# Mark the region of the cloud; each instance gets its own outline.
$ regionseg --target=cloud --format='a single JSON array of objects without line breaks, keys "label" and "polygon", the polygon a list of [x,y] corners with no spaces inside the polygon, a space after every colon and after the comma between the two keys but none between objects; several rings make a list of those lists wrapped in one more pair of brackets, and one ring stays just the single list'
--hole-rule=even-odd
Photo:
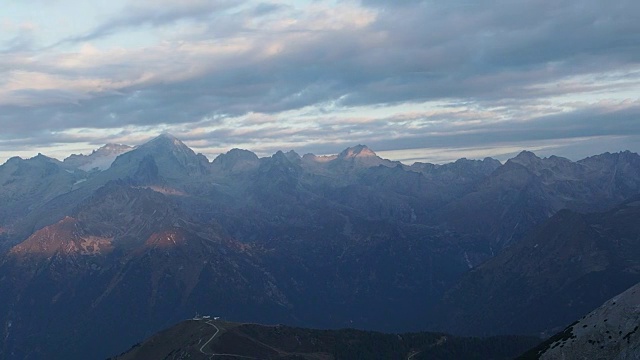
[{"label": "cloud", "polygon": [[[221,41],[208,39],[189,42],[166,43],[138,50],[127,51],[119,49],[100,51],[92,46],[86,46],[76,53],[57,54],[40,61],[25,62],[22,70],[12,70],[7,73],[12,85],[0,89],[0,104],[24,106],[54,104],[48,109],[51,114],[66,113],[72,127],[74,115],[84,113],[87,119],[95,120],[117,114],[123,123],[118,125],[146,123],[139,114],[141,110],[152,115],[159,106],[165,109],[163,118],[155,117],[155,121],[164,122],[197,121],[198,117],[184,118],[181,114],[191,114],[199,117],[221,113],[237,115],[251,111],[275,112],[307,105],[331,97],[332,83],[317,81],[322,75],[307,71],[291,71],[290,62],[306,62],[311,66],[316,59],[295,49],[296,45],[307,46],[307,42],[328,42],[328,33],[311,31],[301,35],[295,23],[283,29],[273,30],[284,37],[272,37],[271,33],[249,37],[243,34]],[[364,20],[347,12],[334,17],[336,11],[326,13],[324,18],[314,15],[309,27],[323,27],[323,21],[330,21],[329,27],[341,29]],[[15,115],[25,116],[46,109],[29,107]],[[334,58],[340,54],[323,54],[324,57]],[[243,14],[239,14],[238,22],[245,20]],[[270,26],[278,28],[280,20]],[[177,106],[172,110],[166,108],[172,104]],[[91,116],[102,111],[102,116]]]},{"label": "cloud", "polygon": [[411,7],[417,4],[426,3],[426,0],[402,0],[398,1],[390,0],[362,0],[361,3],[366,6],[383,7]]},{"label": "cloud", "polygon": [[34,23],[26,22],[21,24],[3,23],[0,28],[3,32],[10,33],[14,33],[15,35],[0,43],[0,54],[9,54],[26,51],[32,49],[34,46],[34,40],[37,27]]},{"label": "cloud", "polygon": [[80,43],[94,40],[124,32],[133,28],[144,26],[148,26],[156,28],[172,24],[182,20],[191,20],[193,21],[204,20],[213,14],[228,10],[243,4],[245,0],[214,0],[164,1],[155,1],[137,0],[125,8],[122,13],[114,17],[93,29],[89,32],[85,34],[64,39],[53,47],[68,43]]},{"label": "cloud", "polygon": [[602,151],[613,151],[610,143],[609,148],[602,146],[606,138],[628,147],[635,142],[627,139],[640,139],[640,102],[601,104],[585,109],[519,120],[494,120],[503,116],[500,111],[472,110],[460,108],[440,108],[411,114],[401,113],[385,117],[372,118],[347,115],[328,117],[305,116],[302,125],[277,116],[261,115],[220,119],[214,127],[199,126],[195,131],[181,131],[179,126],[171,131],[189,143],[197,144],[197,150],[212,155],[211,149],[225,151],[232,147],[244,147],[265,156],[279,150],[294,149],[301,153],[331,154],[358,143],[367,144],[376,151],[391,152],[401,150],[419,149],[424,153],[435,153],[444,149],[469,149],[469,154],[461,156],[473,157],[472,149],[485,149],[484,154],[492,154],[485,150],[495,147],[494,155],[503,153],[505,147],[511,149],[507,154],[511,154],[517,149],[554,149],[577,144],[584,146],[583,151],[572,150],[572,156],[576,159],[594,154],[587,139],[600,139]]}]

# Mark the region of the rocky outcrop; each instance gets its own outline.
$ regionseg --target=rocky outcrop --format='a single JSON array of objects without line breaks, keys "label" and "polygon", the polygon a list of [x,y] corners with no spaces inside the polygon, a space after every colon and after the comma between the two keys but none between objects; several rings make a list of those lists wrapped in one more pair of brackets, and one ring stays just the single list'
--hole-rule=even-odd
[{"label": "rocky outcrop", "polygon": [[561,332],[519,358],[519,360],[539,359],[544,360],[572,360],[595,359],[626,360],[635,360],[640,359],[640,283],[607,301],[603,305],[574,323]]}]

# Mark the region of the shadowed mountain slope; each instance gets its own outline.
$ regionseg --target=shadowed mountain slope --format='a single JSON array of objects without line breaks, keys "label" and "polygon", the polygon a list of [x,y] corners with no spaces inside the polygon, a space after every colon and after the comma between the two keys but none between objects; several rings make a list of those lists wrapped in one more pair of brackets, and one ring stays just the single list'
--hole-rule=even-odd
[{"label": "shadowed mountain slope", "polygon": [[575,162],[555,156],[542,159],[527,151],[523,151],[516,157],[509,160],[480,183],[470,192],[446,205],[437,217],[437,221],[451,226],[462,231],[474,233],[489,238],[496,249],[500,249],[514,241],[518,241],[535,226],[562,209],[569,209],[582,212],[604,211],[635,195],[640,192],[640,155],[628,152],[612,154],[607,153]]},{"label": "shadowed mountain slope", "polygon": [[590,311],[607,299],[640,281],[640,242],[637,237],[640,232],[640,202],[637,197],[605,213],[581,214],[567,210],[561,211],[520,242],[513,245],[500,254],[466,274],[458,285],[445,296],[441,312],[447,318],[441,320],[446,330],[458,333],[489,334],[537,333],[542,332],[548,335],[558,331],[575,319]]}]

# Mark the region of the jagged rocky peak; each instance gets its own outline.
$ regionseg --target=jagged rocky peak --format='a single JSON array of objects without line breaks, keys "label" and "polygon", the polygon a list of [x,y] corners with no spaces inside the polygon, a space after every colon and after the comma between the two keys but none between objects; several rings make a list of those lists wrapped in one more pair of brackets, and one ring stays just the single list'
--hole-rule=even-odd
[{"label": "jagged rocky peak", "polygon": [[515,157],[508,160],[505,165],[512,164],[516,164],[520,165],[524,167],[535,174],[540,175],[541,171],[553,167],[555,164],[547,158],[541,158],[537,156],[531,151],[524,150]]},{"label": "jagged rocky peak", "polygon": [[608,152],[598,155],[591,156],[581,160],[578,163],[597,168],[601,167],[614,166],[617,164],[636,164],[640,163],[640,156],[636,153],[628,151],[613,153]]},{"label": "jagged rocky peak", "polygon": [[45,164],[43,165],[53,164],[60,165],[61,163],[60,161],[54,158],[49,157],[41,153],[38,153],[37,155],[28,159],[24,160],[24,162],[32,164]]},{"label": "jagged rocky peak", "polygon": [[373,151],[365,145],[357,145],[346,149],[336,155],[325,155],[319,156],[309,153],[300,158],[298,154],[289,152],[288,156],[292,162],[299,164],[308,171],[327,176],[339,177],[343,177],[348,174],[352,175],[361,170],[382,165],[386,167],[396,167],[400,162],[381,158]]},{"label": "jagged rocky peak", "polygon": [[480,160],[469,159],[465,158],[461,158],[452,163],[440,165],[441,167],[449,165],[461,168],[466,168],[485,167],[489,168],[494,169],[502,165],[501,164],[500,161],[490,157],[485,157],[484,159]]},{"label": "jagged rocky peak", "polygon": [[355,169],[361,169],[383,165],[387,167],[395,167],[398,162],[396,161],[391,161],[380,157],[365,145],[358,145],[353,147],[350,147],[344,150],[332,160],[330,160],[329,165],[333,167],[341,167],[346,166]]},{"label": "jagged rocky peak", "polygon": [[286,164],[291,162],[290,158],[283,152],[283,151],[279,150],[270,158],[276,163],[279,163]]},{"label": "jagged rocky peak", "polygon": [[335,160],[337,157],[337,155],[330,155],[318,156],[314,154],[310,153],[307,153],[303,155],[301,159],[303,162],[311,164],[312,163],[326,163]]},{"label": "jagged rocky peak", "polygon": [[213,160],[212,165],[215,169],[217,167],[225,171],[235,172],[239,171],[248,170],[255,168],[259,165],[259,159],[257,155],[249,150],[234,148],[224,154],[219,155]]},{"label": "jagged rocky peak", "polygon": [[144,147],[148,147],[171,152],[175,156],[187,158],[193,158],[193,162],[204,163],[208,163],[208,159],[201,153],[196,154],[192,149],[170,133],[162,133],[162,134],[151,140],[145,144],[141,145],[140,148]]},{"label": "jagged rocky peak", "polygon": [[121,154],[134,148],[128,145],[112,143],[108,143],[98,149],[93,151],[92,154],[103,154],[105,155],[110,154],[108,155],[115,154]]},{"label": "jagged rocky peak", "polygon": [[293,160],[285,153],[279,150],[275,154],[268,158],[263,158],[259,167],[259,172],[277,178],[282,176],[291,177],[297,177],[301,169],[299,161]]},{"label": "jagged rocky peak", "polygon": [[508,161],[518,163],[527,167],[536,167],[542,164],[547,167],[562,165],[570,164],[574,163],[572,161],[566,158],[553,155],[548,157],[542,158],[539,157],[530,151],[524,150],[515,157]]},{"label": "jagged rocky peak", "polygon": [[164,133],[120,156],[115,160],[112,166],[114,168],[121,168],[128,172],[135,171],[138,163],[148,156],[152,156],[154,159],[160,172],[160,176],[166,179],[172,179],[183,178],[189,175],[202,174],[206,172],[209,163],[205,156],[201,154],[197,154],[190,148],[171,134]]},{"label": "jagged rocky peak", "polygon": [[292,150],[285,153],[279,149],[271,158],[271,163],[278,164],[288,166],[293,165],[291,164],[299,165],[302,159],[296,152]]},{"label": "jagged rocky peak", "polygon": [[257,155],[251,151],[245,149],[233,148],[224,154],[220,154],[214,161],[230,160],[239,161],[251,161],[259,159]]},{"label": "jagged rocky peak", "polygon": [[355,158],[360,158],[377,157],[377,154],[365,145],[358,145],[356,146],[347,148],[341,152],[338,156],[338,158],[346,159]]},{"label": "jagged rocky peak", "polygon": [[7,164],[14,163],[18,163],[25,160],[22,157],[18,156],[12,156],[14,157],[10,157],[6,162]]},{"label": "jagged rocky peak", "polygon": [[618,153],[618,157],[621,159],[634,161],[638,161],[640,158],[640,157],[637,153],[629,151],[630,150],[626,150]]},{"label": "jagged rocky peak", "polygon": [[11,157],[3,166],[14,169],[19,169],[18,172],[14,172],[13,175],[20,176],[26,175],[27,173],[38,172],[44,172],[44,174],[49,175],[59,171],[62,163],[56,159],[48,157],[40,153],[37,155],[27,159],[23,159],[19,157]]},{"label": "jagged rocky peak", "polygon": [[294,162],[298,162],[302,159],[298,153],[293,150],[290,150],[284,154],[290,161]]},{"label": "jagged rocky peak", "polygon": [[574,173],[583,171],[581,162],[574,162],[566,158],[553,155],[545,158],[540,158],[530,151],[522,151],[519,155],[514,158],[508,160],[507,163],[522,165],[530,171],[537,175],[545,174],[545,176],[560,176],[565,177],[574,175]]},{"label": "jagged rocky peak", "polygon": [[555,165],[560,165],[573,163],[574,162],[566,158],[554,155],[551,156],[546,159],[546,160]]},{"label": "jagged rocky peak", "polygon": [[51,160],[52,159],[46,156],[41,153],[38,153],[38,154],[30,159],[34,160],[43,161],[47,160]]},{"label": "jagged rocky peak", "polygon": [[195,154],[192,149],[191,149],[180,140],[171,134],[169,133],[163,133],[158,136],[154,138],[146,143],[140,146],[140,148],[146,147],[175,148],[181,149],[190,152]]},{"label": "jagged rocky peak", "polygon": [[481,161],[485,164],[489,164],[497,167],[501,165],[501,162],[498,160],[491,157],[486,157]]},{"label": "jagged rocky peak", "polygon": [[507,160],[509,161],[521,164],[522,165],[527,166],[538,163],[542,160],[532,152],[530,151],[525,150],[521,152],[514,158]]},{"label": "jagged rocky peak", "polygon": [[356,145],[358,146],[348,147],[337,155],[326,155],[318,156],[314,154],[308,153],[301,157],[296,153],[292,151],[288,152],[290,158],[294,157],[308,163],[328,163],[338,161],[357,160],[361,162],[362,160],[369,161],[376,161],[383,160],[373,151],[365,145]]},{"label": "jagged rocky peak", "polygon": [[173,156],[185,158],[199,157],[204,158],[204,155],[195,153],[192,149],[170,133],[163,133],[162,134],[135,148],[135,152],[142,153],[150,153],[154,155],[165,155],[172,154]]}]

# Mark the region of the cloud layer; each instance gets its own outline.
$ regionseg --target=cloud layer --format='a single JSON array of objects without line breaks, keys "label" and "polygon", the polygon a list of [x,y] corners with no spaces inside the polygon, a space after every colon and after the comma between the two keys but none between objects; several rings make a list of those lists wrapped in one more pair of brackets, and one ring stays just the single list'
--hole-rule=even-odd
[{"label": "cloud layer", "polygon": [[[322,153],[338,152],[341,147],[361,142],[381,151],[416,149],[471,149],[499,149],[506,144],[555,144],[562,156],[562,146],[573,139],[594,139],[616,151],[621,143],[639,152],[640,124],[640,24],[634,15],[640,12],[640,3],[622,0],[607,1],[531,0],[516,2],[496,0],[460,1],[272,1],[165,1],[128,0],[105,15],[93,21],[85,28],[46,42],[47,24],[32,23],[16,24],[0,17],[0,25],[11,35],[0,41],[0,155],[15,149],[46,148],[61,154],[72,149],[90,148],[109,141],[136,143],[167,129],[210,156],[232,147],[246,147],[266,154],[279,148]],[[588,141],[583,141],[583,154],[589,154]],[[572,148],[570,155],[580,154],[580,148]]]}]

